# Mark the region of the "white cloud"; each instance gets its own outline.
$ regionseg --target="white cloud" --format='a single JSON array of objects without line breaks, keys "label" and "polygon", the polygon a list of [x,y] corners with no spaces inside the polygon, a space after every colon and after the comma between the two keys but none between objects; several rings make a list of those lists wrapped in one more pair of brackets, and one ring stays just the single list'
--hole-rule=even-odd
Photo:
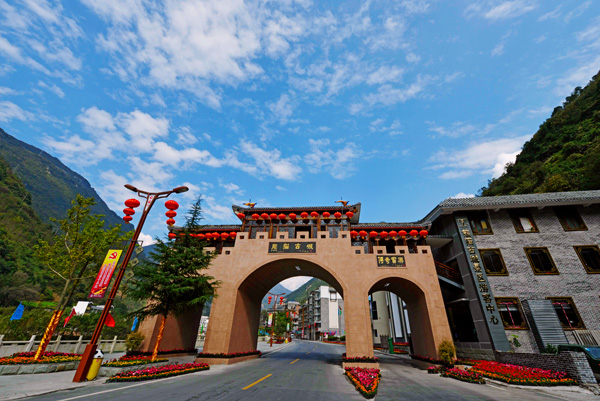
[{"label": "white cloud", "polygon": [[463,192],[460,192],[450,198],[473,198],[476,196],[473,194],[467,194]]},{"label": "white cloud", "polygon": [[242,196],[244,192],[239,186],[233,183],[220,183],[220,185],[228,194],[232,193],[236,193],[237,195]]},{"label": "white cloud", "polygon": [[275,188],[279,191],[287,191],[287,188],[286,188],[282,186],[277,185]]},{"label": "white cloud", "polygon": [[280,282],[280,284],[290,291],[293,291],[297,289],[310,280],[313,277],[302,276],[299,276],[295,277],[289,278]]},{"label": "white cloud", "polygon": [[17,92],[11,88],[5,87],[0,86],[0,95],[12,95],[17,94]]},{"label": "white cloud", "polygon": [[39,86],[48,90],[52,92],[56,95],[61,98],[64,98],[65,95],[61,88],[54,84],[49,85],[42,81],[38,81],[38,86]]},{"label": "white cloud", "polygon": [[266,174],[274,177],[280,179],[293,181],[298,179],[302,171],[301,167],[298,166],[299,156],[293,156],[286,158],[282,157],[281,152],[277,149],[268,150],[261,148],[251,142],[242,141],[239,145],[241,153],[254,160],[254,165],[239,161],[236,151],[229,152],[226,156],[225,163],[233,167],[254,175]]},{"label": "white cloud", "polygon": [[7,101],[0,101],[0,122],[7,122],[14,119],[24,121],[33,119],[33,114],[29,112],[24,110],[14,103]]},{"label": "white cloud", "polygon": [[130,137],[131,144],[137,149],[143,151],[150,151],[153,146],[154,139],[162,137],[167,137],[169,129],[170,123],[166,118],[155,118],[148,114],[138,110],[128,113],[119,113],[116,119],[118,124]]},{"label": "white cloud", "polygon": [[484,14],[485,18],[497,20],[515,18],[520,16],[537,8],[537,4],[535,2],[526,0],[515,0],[513,1],[505,1],[498,5],[493,7]]},{"label": "white cloud", "polygon": [[317,140],[309,139],[309,144],[312,151],[303,157],[308,169],[311,173],[318,173],[325,172],[337,179],[343,179],[352,175],[356,171],[355,160],[362,155],[362,151],[353,143],[348,143],[341,149],[333,150],[328,139],[323,139]]},{"label": "white cloud", "polygon": [[504,46],[505,46],[504,42],[502,42],[495,46],[491,53],[492,56],[499,56],[504,54]]},{"label": "white cloud", "polygon": [[154,238],[151,235],[145,234],[143,232],[139,235],[138,239],[143,242],[143,246],[148,246],[152,245],[156,242]]},{"label": "white cloud", "polygon": [[565,97],[571,93],[576,86],[584,87],[600,69],[600,56],[596,55],[593,58],[581,64],[577,67],[571,69],[562,77],[557,80],[554,91],[557,95]]},{"label": "white cloud", "polygon": [[279,121],[281,125],[287,124],[288,120],[292,116],[293,110],[292,106],[290,103],[290,97],[286,94],[282,94],[277,102],[273,102],[267,103],[267,105],[273,115],[273,117]]},{"label": "white cloud", "polygon": [[445,170],[439,177],[443,179],[448,179],[465,178],[477,173],[488,175],[495,178],[502,174],[507,163],[513,162],[520,151],[523,145],[531,136],[527,135],[519,137],[499,139],[481,142],[472,144],[464,150],[443,150],[439,151],[432,156],[429,161],[433,169],[440,170]]},{"label": "white cloud", "polygon": [[453,123],[449,126],[446,127],[442,126],[438,126],[435,122],[427,121],[426,123],[430,126],[429,130],[443,136],[455,138],[466,136],[483,136],[489,134],[499,126],[509,123],[513,120],[514,117],[522,113],[522,108],[509,113],[495,123],[488,123],[484,125],[477,125],[469,122],[459,121]]},{"label": "white cloud", "polygon": [[537,19],[541,22],[549,19],[554,19],[559,18],[561,14],[560,11],[562,5],[559,5],[553,10],[549,12],[544,14]]},{"label": "white cloud", "polygon": [[404,72],[402,68],[395,66],[382,66],[367,76],[366,83],[370,85],[378,84],[382,84],[388,82],[395,82],[400,81]]},{"label": "white cloud", "polygon": [[564,17],[565,22],[569,22],[569,21],[582,15],[585,11],[592,3],[591,1],[588,1],[582,4],[581,4],[571,11],[565,15],[565,19]]}]

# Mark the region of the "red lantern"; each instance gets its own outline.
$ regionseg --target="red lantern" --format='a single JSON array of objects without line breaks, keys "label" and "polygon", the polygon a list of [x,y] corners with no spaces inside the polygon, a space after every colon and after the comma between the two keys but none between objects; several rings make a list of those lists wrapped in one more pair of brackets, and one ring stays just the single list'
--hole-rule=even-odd
[{"label": "red lantern", "polygon": [[269,219],[269,215],[266,213],[262,213],[260,217],[264,220],[268,220]]},{"label": "red lantern", "polygon": [[172,239],[176,238],[177,235],[174,233],[170,232],[168,235],[169,238]]},{"label": "red lantern", "polygon": [[135,213],[135,211],[131,208],[125,208],[123,211],[124,214],[128,216],[134,215]]},{"label": "red lantern", "polygon": [[367,236],[367,232],[363,230],[362,229],[359,233],[359,234],[361,237],[365,237]]},{"label": "red lantern", "polygon": [[406,237],[407,233],[405,230],[400,230],[398,233],[399,236],[404,239]]},{"label": "red lantern", "polygon": [[334,216],[336,219],[340,219],[342,216],[342,214],[340,212],[336,212],[335,214],[334,212]]},{"label": "red lantern", "polygon": [[308,213],[306,212],[302,212],[300,216],[304,219],[308,218]]},{"label": "red lantern", "polygon": [[311,217],[315,218],[319,216],[319,214],[315,211],[314,211],[310,213]]},{"label": "red lantern", "polygon": [[414,230],[411,230],[409,234],[410,234],[411,237],[416,237],[418,235],[418,231],[413,229]]},{"label": "red lantern", "polygon": [[165,202],[165,207],[170,210],[176,210],[179,208],[179,204],[175,201],[173,200],[169,200]]},{"label": "red lantern", "polygon": [[277,218],[277,214],[273,213],[271,214],[269,215],[271,216],[269,216],[271,220],[276,220]]},{"label": "red lantern", "polygon": [[173,219],[168,219],[166,222],[167,225],[171,226],[175,224],[175,220]]},{"label": "red lantern", "polygon": [[373,238],[377,237],[378,233],[374,231],[371,231],[369,234],[370,239],[371,238]]},{"label": "red lantern", "polygon": [[222,240],[225,240],[229,238],[229,234],[227,233],[221,233],[221,235],[220,235]]},{"label": "red lantern", "polygon": [[197,234],[197,238],[199,238],[201,240],[205,239],[205,235],[200,233],[201,234]]},{"label": "red lantern", "polygon": [[212,239],[212,233],[207,233],[206,235],[205,233],[205,238],[208,240]]},{"label": "red lantern", "polygon": [[216,232],[215,231],[212,235],[212,239],[215,240],[221,239],[220,238],[220,234]]},{"label": "red lantern", "polygon": [[230,235],[229,236],[232,238],[236,238],[237,234],[236,232],[232,232],[228,234]]},{"label": "red lantern", "polygon": [[284,220],[286,219],[286,215],[282,213],[283,214],[280,214],[277,216],[279,220]]},{"label": "red lantern", "polygon": [[428,234],[428,231],[426,230],[421,230],[419,233],[419,234],[422,238],[426,238]]},{"label": "red lantern", "polygon": [[187,234],[183,233],[178,234],[182,237],[183,237]]},{"label": "red lantern", "polygon": [[237,213],[237,217],[241,220],[244,220],[245,216],[245,214],[240,212],[241,213]]},{"label": "red lantern", "polygon": [[354,213],[350,211],[346,213],[346,215],[350,220],[354,215]]},{"label": "red lantern", "polygon": [[328,212],[323,212],[323,218],[328,218],[330,217],[330,213]]},{"label": "red lantern", "polygon": [[383,239],[387,238],[388,234],[388,232],[384,231],[383,230],[380,234],[380,237]]},{"label": "red lantern", "polygon": [[135,208],[139,206],[140,204],[139,200],[133,198],[125,201],[125,205],[129,208]]},{"label": "red lantern", "polygon": [[172,218],[176,217],[177,213],[173,210],[168,210],[165,214],[168,218]]},{"label": "red lantern", "polygon": [[284,298],[282,297],[280,297],[280,305],[283,305],[283,302]]},{"label": "red lantern", "polygon": [[130,215],[127,215],[123,217],[123,220],[128,223],[131,222],[132,218]]},{"label": "red lantern", "polygon": [[353,231],[350,232],[351,236],[352,237],[354,238],[358,236],[358,232],[353,230]]},{"label": "red lantern", "polygon": [[270,304],[272,299],[272,296],[269,296],[268,299],[268,304]]},{"label": "red lantern", "polygon": [[289,217],[291,220],[296,220],[297,216],[295,213],[291,213],[290,212]]},{"label": "red lantern", "polygon": [[391,237],[395,237],[399,234],[395,231],[393,230],[389,232],[389,236]]},{"label": "red lantern", "polygon": [[259,214],[255,213],[251,216],[254,220],[258,220],[260,218]]}]

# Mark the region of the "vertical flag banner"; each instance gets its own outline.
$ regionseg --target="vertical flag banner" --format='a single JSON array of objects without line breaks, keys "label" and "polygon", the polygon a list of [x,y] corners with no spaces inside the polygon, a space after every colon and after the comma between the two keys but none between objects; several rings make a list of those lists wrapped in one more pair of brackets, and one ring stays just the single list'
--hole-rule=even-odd
[{"label": "vertical flag banner", "polygon": [[272,324],[273,317],[273,313],[269,313],[268,319],[268,323],[267,325],[269,328]]},{"label": "vertical flag banner", "polygon": [[64,323],[63,328],[66,327],[66,326],[70,320],[76,313],[76,311],[74,307],[68,317],[66,317]]},{"label": "vertical flag banner", "polygon": [[106,326],[111,327],[115,327],[115,321],[111,314],[109,313],[107,316],[105,323]]},{"label": "vertical flag banner", "polygon": [[91,290],[87,298],[103,298],[106,292],[121,254],[123,250],[109,250],[106,256],[99,272],[95,280]]},{"label": "vertical flag banner", "polygon": [[138,316],[134,317],[134,319],[131,331],[135,331],[136,328],[138,323],[138,317],[136,317]]},{"label": "vertical flag banner", "polygon": [[21,302],[14,312],[10,319],[10,321],[14,320],[18,320],[22,318],[24,310],[24,306]]}]

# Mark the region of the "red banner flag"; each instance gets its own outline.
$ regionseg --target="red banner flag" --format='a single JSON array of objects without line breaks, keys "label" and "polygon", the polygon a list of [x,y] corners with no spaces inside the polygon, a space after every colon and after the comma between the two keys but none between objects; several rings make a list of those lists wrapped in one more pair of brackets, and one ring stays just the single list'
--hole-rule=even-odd
[{"label": "red banner flag", "polygon": [[105,325],[109,327],[115,327],[115,321],[111,314],[109,313],[105,321]]},{"label": "red banner flag", "polygon": [[74,307],[68,317],[65,318],[65,321],[63,327],[67,327],[66,326],[70,320],[76,313],[76,312]]},{"label": "red banner flag", "polygon": [[123,250],[109,250],[107,254],[90,292],[87,298],[103,298],[106,292],[117,264]]}]

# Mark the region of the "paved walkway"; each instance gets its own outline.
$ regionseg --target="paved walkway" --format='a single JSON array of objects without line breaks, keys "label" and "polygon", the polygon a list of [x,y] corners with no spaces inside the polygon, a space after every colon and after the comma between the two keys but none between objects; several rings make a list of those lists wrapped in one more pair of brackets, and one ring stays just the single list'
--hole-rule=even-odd
[{"label": "paved walkway", "polygon": [[[10,375],[0,376],[0,400],[10,400],[45,394],[58,391],[75,389],[81,387],[102,385],[106,380],[106,377],[101,377],[89,382],[76,383],[72,382],[76,370],[50,373],[42,374]],[[273,344],[272,349],[266,342],[259,342],[258,349],[266,355],[279,350],[290,344]],[[193,362],[196,357],[192,355],[170,358],[170,362],[187,363]],[[125,353],[121,353],[106,354],[104,360],[120,358]]]}]

